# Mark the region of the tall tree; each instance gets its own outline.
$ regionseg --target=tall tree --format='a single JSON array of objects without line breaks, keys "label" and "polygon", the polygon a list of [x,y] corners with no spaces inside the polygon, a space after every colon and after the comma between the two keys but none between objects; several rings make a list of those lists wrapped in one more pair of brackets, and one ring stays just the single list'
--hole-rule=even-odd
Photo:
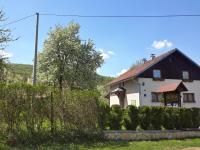
[{"label": "tall tree", "polygon": [[82,89],[87,89],[95,87],[96,70],[103,62],[102,58],[99,52],[95,51],[94,44],[91,40],[89,40],[83,43],[79,37],[79,33],[80,25],[75,23],[70,23],[69,26],[65,27],[60,26],[56,26],[55,29],[51,30],[48,35],[49,37],[45,40],[44,45],[43,51],[39,55],[39,63],[38,67],[39,75],[39,80],[54,83],[54,85],[58,85],[61,90],[64,86],[73,89],[77,88]]},{"label": "tall tree", "polygon": [[[8,59],[8,57],[6,53],[5,54],[5,49],[8,43],[8,42],[13,41],[12,37],[11,36],[11,31],[9,29],[1,28],[0,31],[0,83],[4,82],[6,81],[6,77],[7,67],[6,62]],[[0,10],[0,22],[4,22],[5,20],[5,15],[3,11],[4,10]]]}]

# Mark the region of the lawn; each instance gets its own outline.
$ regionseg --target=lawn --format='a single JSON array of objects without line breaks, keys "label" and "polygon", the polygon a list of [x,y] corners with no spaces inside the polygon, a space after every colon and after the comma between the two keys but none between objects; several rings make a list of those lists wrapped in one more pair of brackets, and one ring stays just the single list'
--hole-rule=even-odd
[{"label": "lawn", "polygon": [[41,145],[33,146],[26,146],[20,145],[14,148],[9,147],[2,142],[0,142],[0,150],[25,150],[69,150],[67,149],[72,150],[97,150],[130,150],[178,150],[189,147],[200,147],[200,139],[188,139],[186,140],[170,140],[154,141],[150,141],[130,142],[102,142],[90,144],[65,144],[53,143],[49,143]]}]

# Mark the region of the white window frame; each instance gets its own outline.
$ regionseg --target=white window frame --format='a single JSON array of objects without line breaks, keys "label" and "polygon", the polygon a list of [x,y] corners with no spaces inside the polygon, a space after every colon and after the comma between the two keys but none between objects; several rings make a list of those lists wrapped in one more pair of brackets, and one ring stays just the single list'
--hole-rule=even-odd
[{"label": "white window frame", "polygon": [[153,71],[153,78],[160,79],[161,79],[161,70],[157,69],[156,69],[154,70]]},{"label": "white window frame", "polygon": [[136,100],[131,100],[131,105],[136,106]]},{"label": "white window frame", "polygon": [[189,80],[189,72],[187,71],[182,71],[182,79],[187,80]]}]

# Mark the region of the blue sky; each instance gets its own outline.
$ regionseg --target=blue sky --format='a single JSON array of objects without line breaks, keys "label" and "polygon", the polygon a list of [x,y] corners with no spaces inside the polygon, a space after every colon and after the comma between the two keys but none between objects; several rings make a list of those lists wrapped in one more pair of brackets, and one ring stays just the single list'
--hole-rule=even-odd
[{"label": "blue sky", "polygon": [[[118,75],[130,67],[133,63],[139,59],[145,58],[149,59],[149,55],[152,53],[159,54],[176,47],[182,51],[187,55],[200,64],[200,17],[178,18],[86,18],[64,17],[40,16],[39,37],[39,50],[42,50],[44,39],[46,39],[49,29],[57,24],[65,26],[72,21],[79,23],[81,26],[80,35],[83,40],[91,38],[94,41],[96,49],[101,51],[105,59],[105,62],[102,67],[98,69],[98,72],[103,75],[112,76]],[[43,13],[69,14],[90,15],[155,15],[178,14],[200,14],[200,0],[169,0],[165,1],[161,0],[109,0],[61,0],[57,1],[49,0],[20,0],[16,1],[10,0],[0,0],[0,5],[5,12],[8,19],[7,22],[38,12]],[[35,16],[29,19],[7,26],[12,29],[14,37],[20,37],[20,39],[9,44],[6,50],[14,55],[10,59],[10,61],[16,63],[23,63],[32,64],[34,48],[35,24]]]}]

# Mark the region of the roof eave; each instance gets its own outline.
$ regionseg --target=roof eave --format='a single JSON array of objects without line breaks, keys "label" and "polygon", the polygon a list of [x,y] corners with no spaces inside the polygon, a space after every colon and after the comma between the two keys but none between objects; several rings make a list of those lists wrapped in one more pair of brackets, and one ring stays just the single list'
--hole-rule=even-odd
[{"label": "roof eave", "polygon": [[110,86],[121,83],[122,82],[123,82],[137,78],[135,77],[137,76],[134,76],[127,78],[113,83],[107,84]]}]

